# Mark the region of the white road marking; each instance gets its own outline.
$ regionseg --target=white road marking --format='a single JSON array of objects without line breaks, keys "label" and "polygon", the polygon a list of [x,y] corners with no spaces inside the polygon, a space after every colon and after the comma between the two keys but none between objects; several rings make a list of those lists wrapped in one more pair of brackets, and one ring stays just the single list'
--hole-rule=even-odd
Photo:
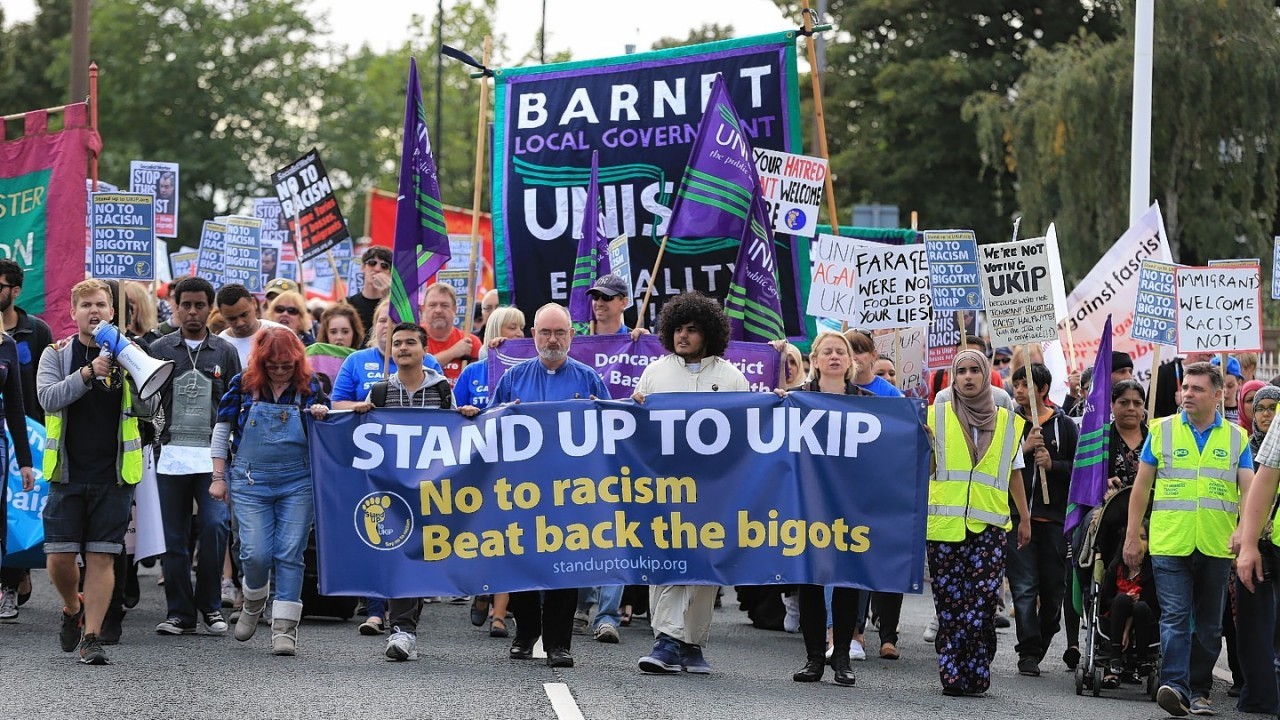
[{"label": "white road marking", "polygon": [[572,695],[566,683],[544,683],[544,689],[552,705],[558,720],[585,720],[584,716]]},{"label": "white road marking", "polygon": [[532,649],[532,657],[535,659],[545,659],[547,655],[540,636],[536,641]]}]

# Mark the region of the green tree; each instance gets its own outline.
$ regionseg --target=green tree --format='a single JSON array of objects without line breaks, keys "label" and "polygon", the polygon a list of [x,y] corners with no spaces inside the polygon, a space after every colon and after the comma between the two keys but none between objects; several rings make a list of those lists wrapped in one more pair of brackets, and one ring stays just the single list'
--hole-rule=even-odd
[{"label": "green tree", "polygon": [[734,38],[736,35],[732,24],[721,25],[717,23],[703,24],[703,25],[690,31],[685,39],[669,37],[664,37],[653,43],[652,50],[658,50]]},{"label": "green tree", "polygon": [[[1024,71],[1027,53],[1037,47],[1051,47],[1083,32],[1111,39],[1116,31],[1116,1],[1078,0],[830,0],[829,15],[837,30],[827,35],[824,105],[834,184],[842,214],[854,203],[878,202],[898,205],[903,211],[920,210],[922,228],[957,227],[973,229],[982,242],[1004,240],[1010,235],[1010,214],[1001,211],[1000,198],[1012,196],[1013,176],[986,168],[973,143],[973,131],[960,112],[968,96],[980,91],[1005,92]],[[788,17],[800,18],[799,3],[792,0],[774,0]]]},{"label": "green tree", "polygon": [[15,24],[6,31],[2,8],[0,8],[0,114],[10,114],[59,105],[66,103],[67,79],[65,75],[55,77],[50,68],[55,65],[56,43],[69,34],[71,22],[71,3],[58,0],[39,0],[36,15],[32,21]]},{"label": "green tree", "polygon": [[[1154,65],[1151,192],[1161,205],[1175,260],[1195,265],[1214,258],[1267,256],[1277,205],[1277,147],[1280,131],[1274,119],[1280,111],[1280,19],[1270,1],[1205,3],[1194,0],[1168,0],[1156,6]],[[1127,36],[1108,42],[1083,37],[1052,51],[1034,52],[1028,69],[1010,92],[975,97],[966,110],[975,122],[987,167],[1007,177],[1017,172],[1016,206],[1034,228],[1056,220],[1069,284],[1083,276],[1129,224],[1129,193],[1133,40]]]}]

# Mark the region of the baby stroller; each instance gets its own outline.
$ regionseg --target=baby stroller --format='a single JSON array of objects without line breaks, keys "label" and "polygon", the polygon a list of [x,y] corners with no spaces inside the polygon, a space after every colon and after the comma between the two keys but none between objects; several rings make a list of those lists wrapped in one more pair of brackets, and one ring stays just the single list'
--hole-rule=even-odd
[{"label": "baby stroller", "polygon": [[[1087,687],[1095,698],[1102,694],[1104,677],[1113,658],[1110,621],[1102,616],[1107,612],[1100,601],[1109,563],[1121,549],[1125,538],[1129,499],[1132,489],[1126,486],[1104,502],[1102,507],[1090,513],[1083,524],[1085,540],[1078,551],[1077,577],[1082,587],[1082,614],[1085,624],[1084,652],[1075,673],[1076,695],[1083,695]],[[1153,701],[1159,686],[1160,654],[1159,631],[1151,633],[1152,641],[1146,649],[1147,661],[1136,668],[1138,677],[1145,681],[1145,690]]]}]

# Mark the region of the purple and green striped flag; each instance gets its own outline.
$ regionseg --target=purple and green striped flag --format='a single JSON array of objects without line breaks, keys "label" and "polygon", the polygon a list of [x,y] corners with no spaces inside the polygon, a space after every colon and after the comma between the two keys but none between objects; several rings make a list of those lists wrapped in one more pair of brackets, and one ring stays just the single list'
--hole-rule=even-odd
[{"label": "purple and green striped flag", "polygon": [[774,238],[751,146],[727,91],[723,76],[716,75],[686,169],[684,179],[673,206],[668,235],[679,238],[725,237],[739,241],[739,251],[724,306],[731,323],[734,340],[767,341],[785,338]]},{"label": "purple and green striped flag", "polygon": [[406,98],[403,140],[394,238],[390,314],[391,323],[417,321],[416,293],[451,257],[443,209],[440,197],[437,171],[432,154],[415,59],[411,57]]},{"label": "purple and green striped flag", "polygon": [[590,178],[583,213],[577,250],[577,257],[571,284],[569,311],[574,324],[588,324],[593,318],[591,301],[587,293],[601,275],[609,274],[611,270],[609,255],[609,239],[603,230],[604,218],[600,209],[598,179],[598,151],[593,151]]},{"label": "purple and green striped flag", "polygon": [[1085,401],[1085,408],[1071,477],[1064,531],[1068,538],[1091,509],[1102,505],[1108,488],[1110,451],[1111,404],[1112,322],[1108,314],[1095,362],[1090,391]]}]

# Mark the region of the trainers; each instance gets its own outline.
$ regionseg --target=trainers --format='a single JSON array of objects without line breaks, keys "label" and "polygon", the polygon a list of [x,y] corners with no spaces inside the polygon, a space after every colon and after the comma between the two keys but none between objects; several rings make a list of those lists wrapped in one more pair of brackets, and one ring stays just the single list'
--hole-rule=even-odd
[{"label": "trainers", "polygon": [[1024,656],[1017,662],[1017,667],[1019,674],[1026,676],[1037,677],[1042,675],[1036,658],[1029,656]]},{"label": "trainers", "polygon": [[1192,701],[1189,711],[1192,715],[1205,716],[1212,716],[1217,714],[1210,699],[1206,697],[1198,697]]},{"label": "trainers", "polygon": [[105,665],[109,663],[108,657],[97,635],[93,634],[89,634],[84,636],[79,648],[80,652],[80,663],[88,665]]},{"label": "trainers", "polygon": [[851,641],[849,653],[850,660],[859,661],[865,661],[867,657],[863,643],[855,639]]},{"label": "trainers", "polygon": [[388,659],[394,661],[404,661],[417,659],[416,642],[416,634],[402,631],[396,626],[387,641],[385,654]]},{"label": "trainers", "polygon": [[587,613],[581,611],[577,611],[574,616],[572,633],[576,635],[586,635],[589,628],[589,618]]},{"label": "trainers", "polygon": [[674,639],[664,634],[659,634],[649,654],[639,659],[638,663],[640,671],[650,674],[671,674],[680,673],[684,668],[680,643]]},{"label": "trainers", "polygon": [[226,608],[234,608],[237,604],[237,598],[239,591],[231,579],[224,577],[221,582],[221,607]]},{"label": "trainers", "polygon": [[922,636],[923,641],[927,643],[932,643],[936,640],[938,629],[938,620],[936,614],[930,621]]},{"label": "trainers", "polygon": [[228,630],[228,624],[219,610],[211,612],[201,613],[202,620],[207,632],[213,635],[225,635]]},{"label": "trainers", "polygon": [[1163,685],[1157,690],[1156,701],[1160,708],[1173,717],[1183,717],[1189,714],[1189,706],[1180,693],[1169,685]]},{"label": "trainers", "polygon": [[9,623],[16,622],[19,614],[16,590],[5,588],[0,599],[0,622],[4,622]]},{"label": "trainers", "polygon": [[599,642],[611,644],[616,644],[621,640],[617,629],[611,623],[603,623],[594,631],[594,639]]},{"label": "trainers", "polygon": [[196,631],[196,626],[194,622],[189,624],[183,622],[181,619],[174,617],[161,622],[156,627],[157,634],[174,635],[179,635],[194,634]]},{"label": "trainers", "polygon": [[711,674],[711,667],[704,657],[700,645],[685,643],[681,645],[682,657],[681,661],[685,672],[692,674]]},{"label": "trainers", "polygon": [[82,632],[84,615],[83,598],[80,610],[74,614],[69,614],[64,606],[62,613],[62,620],[59,635],[60,648],[65,652],[74,652],[80,643]]}]

